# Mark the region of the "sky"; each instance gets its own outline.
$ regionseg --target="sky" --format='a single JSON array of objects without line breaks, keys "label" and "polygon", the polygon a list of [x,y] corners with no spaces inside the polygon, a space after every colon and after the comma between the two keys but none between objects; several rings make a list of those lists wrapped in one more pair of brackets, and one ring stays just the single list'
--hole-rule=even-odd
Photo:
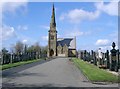
[{"label": "sky", "polygon": [[[109,51],[111,48],[112,42],[116,42],[116,48],[118,48],[118,3],[112,0],[113,1],[105,2],[102,1],[98,2],[54,2],[55,10],[56,25],[56,29],[58,32],[58,38],[68,38],[72,37],[72,38],[76,36],[76,42],[77,50],[97,50],[100,48],[104,51],[108,49]],[[46,46],[48,43],[48,31],[50,26],[50,22],[52,13],[52,8],[53,2],[29,2],[25,0],[22,1],[24,2],[7,2],[1,3],[0,8],[1,10],[2,8],[2,24],[0,28],[2,28],[2,32],[0,33],[1,37],[0,38],[2,41],[2,47],[9,49],[14,46],[17,41],[20,41],[24,43],[24,44],[31,45],[35,44],[37,41],[42,46]]]}]

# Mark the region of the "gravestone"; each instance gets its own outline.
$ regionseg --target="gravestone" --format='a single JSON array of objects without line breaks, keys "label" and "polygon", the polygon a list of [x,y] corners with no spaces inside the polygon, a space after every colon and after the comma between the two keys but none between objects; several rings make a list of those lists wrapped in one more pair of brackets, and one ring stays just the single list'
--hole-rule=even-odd
[{"label": "gravestone", "polygon": [[120,69],[120,53],[118,48],[117,52],[118,64],[118,69]]},{"label": "gravestone", "polygon": [[102,53],[102,65],[105,65],[106,62],[105,53]]},{"label": "gravestone", "polygon": [[83,59],[83,52],[81,50],[80,54],[80,58]]},{"label": "gravestone", "polygon": [[102,55],[101,48],[99,48],[98,53],[98,65],[101,66],[102,64]]},{"label": "gravestone", "polygon": [[88,52],[88,62],[90,62],[90,52]]},{"label": "gravestone", "polygon": [[112,71],[116,71],[117,73],[118,69],[118,65],[116,64],[118,64],[117,61],[116,55],[117,51],[115,48],[115,46],[116,46],[114,42],[112,44],[113,49],[111,51],[111,59],[110,70]]},{"label": "gravestone", "polygon": [[86,49],[84,52],[84,61],[87,61],[86,55],[87,53]]},{"label": "gravestone", "polygon": [[93,57],[94,53],[93,55],[93,50],[91,50],[91,63],[94,63]]},{"label": "gravestone", "polygon": [[93,52],[93,61],[94,65],[98,66],[97,65],[97,63],[96,52]]},{"label": "gravestone", "polygon": [[109,52],[108,49],[106,53],[107,65],[108,70],[110,67],[110,63],[109,56]]},{"label": "gravestone", "polygon": [[13,63],[13,53],[9,54],[11,55],[10,62],[11,63]]}]

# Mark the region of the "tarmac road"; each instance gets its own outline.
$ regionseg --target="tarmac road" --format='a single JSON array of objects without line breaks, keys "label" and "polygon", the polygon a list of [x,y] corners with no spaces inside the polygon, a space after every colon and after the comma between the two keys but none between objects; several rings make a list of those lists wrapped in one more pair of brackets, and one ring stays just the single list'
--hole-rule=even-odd
[{"label": "tarmac road", "polygon": [[57,58],[50,61],[44,62],[45,61],[33,63],[17,67],[13,68],[3,71],[3,81],[2,86],[5,87],[118,87],[118,84],[104,84],[102,83],[94,84],[87,80],[87,79],[82,73],[73,63],[69,61],[69,58]]}]

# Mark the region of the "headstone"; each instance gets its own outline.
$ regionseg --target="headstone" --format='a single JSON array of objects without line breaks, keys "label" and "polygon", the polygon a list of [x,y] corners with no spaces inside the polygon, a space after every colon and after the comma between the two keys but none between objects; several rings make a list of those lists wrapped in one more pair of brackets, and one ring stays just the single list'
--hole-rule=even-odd
[{"label": "headstone", "polygon": [[11,53],[10,63],[13,63],[13,54]]},{"label": "headstone", "polygon": [[101,48],[99,48],[98,53],[98,65],[102,65],[102,55]]},{"label": "headstone", "polygon": [[116,58],[117,60],[116,56],[117,50],[115,49],[115,45],[116,46],[114,42],[112,44],[113,49],[111,51],[111,59],[110,70],[112,71],[116,71],[117,73],[118,69],[117,61]]},{"label": "headstone", "polygon": [[81,50],[80,55],[81,59],[83,59],[83,52]]},{"label": "headstone", "polygon": [[107,50],[106,55],[107,63],[107,67],[109,70],[110,64],[109,55],[109,51]]},{"label": "headstone", "polygon": [[93,52],[93,61],[94,65],[98,66],[97,65],[97,61],[96,54],[97,53]]},{"label": "headstone", "polygon": [[105,65],[106,62],[105,53],[103,53],[102,60],[102,65]]},{"label": "headstone", "polygon": [[12,56],[12,63],[16,62],[15,61],[15,53],[13,53]]},{"label": "headstone", "polygon": [[91,50],[91,63],[94,63],[93,56],[93,50]]},{"label": "headstone", "polygon": [[84,52],[84,61],[87,61],[86,55],[87,53],[86,49]]},{"label": "headstone", "polygon": [[120,69],[120,53],[118,48],[117,52],[118,64],[118,69]]},{"label": "headstone", "polygon": [[90,61],[90,52],[88,52],[88,59],[87,57],[89,63]]}]

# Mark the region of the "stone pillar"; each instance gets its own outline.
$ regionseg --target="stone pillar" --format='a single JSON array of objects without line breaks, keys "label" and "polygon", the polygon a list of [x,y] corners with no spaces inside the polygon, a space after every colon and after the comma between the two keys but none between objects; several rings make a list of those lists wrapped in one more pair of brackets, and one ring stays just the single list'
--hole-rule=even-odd
[{"label": "stone pillar", "polygon": [[84,54],[84,61],[88,60],[86,59],[86,55],[87,51],[85,49]]},{"label": "stone pillar", "polygon": [[117,73],[118,69],[118,65],[116,64],[118,64],[116,59],[116,55],[117,51],[115,48],[115,43],[113,41],[112,45],[113,49],[111,51],[111,59],[110,70],[112,71],[116,71]]},{"label": "stone pillar", "polygon": [[97,53],[93,52],[93,61],[94,65],[98,66],[97,65],[97,61],[96,54]]},{"label": "stone pillar", "polygon": [[84,50],[82,53],[82,58],[84,61]]},{"label": "stone pillar", "polygon": [[90,61],[90,52],[88,52],[88,58],[87,59],[89,63]]},{"label": "stone pillar", "polygon": [[15,53],[13,53],[12,57],[13,55],[12,59],[13,58],[12,62],[14,63],[15,61]]},{"label": "stone pillar", "polygon": [[80,57],[83,61],[83,52],[81,50],[80,55],[81,55]]},{"label": "stone pillar", "polygon": [[11,52],[10,57],[11,55],[10,62],[11,63],[13,63],[13,54]]},{"label": "stone pillar", "polygon": [[106,53],[107,65],[108,70],[110,67],[110,63],[109,56],[109,52],[108,49]]},{"label": "stone pillar", "polygon": [[91,50],[91,63],[94,63],[93,54],[93,50]]},{"label": "stone pillar", "polygon": [[0,55],[1,65],[3,65],[3,57],[2,52]]},{"label": "stone pillar", "polygon": [[105,53],[103,53],[103,59],[102,57],[103,61],[103,64],[101,65],[105,65],[106,60],[105,59]]},{"label": "stone pillar", "polygon": [[78,57],[80,60],[81,56],[80,51],[78,51]]}]

